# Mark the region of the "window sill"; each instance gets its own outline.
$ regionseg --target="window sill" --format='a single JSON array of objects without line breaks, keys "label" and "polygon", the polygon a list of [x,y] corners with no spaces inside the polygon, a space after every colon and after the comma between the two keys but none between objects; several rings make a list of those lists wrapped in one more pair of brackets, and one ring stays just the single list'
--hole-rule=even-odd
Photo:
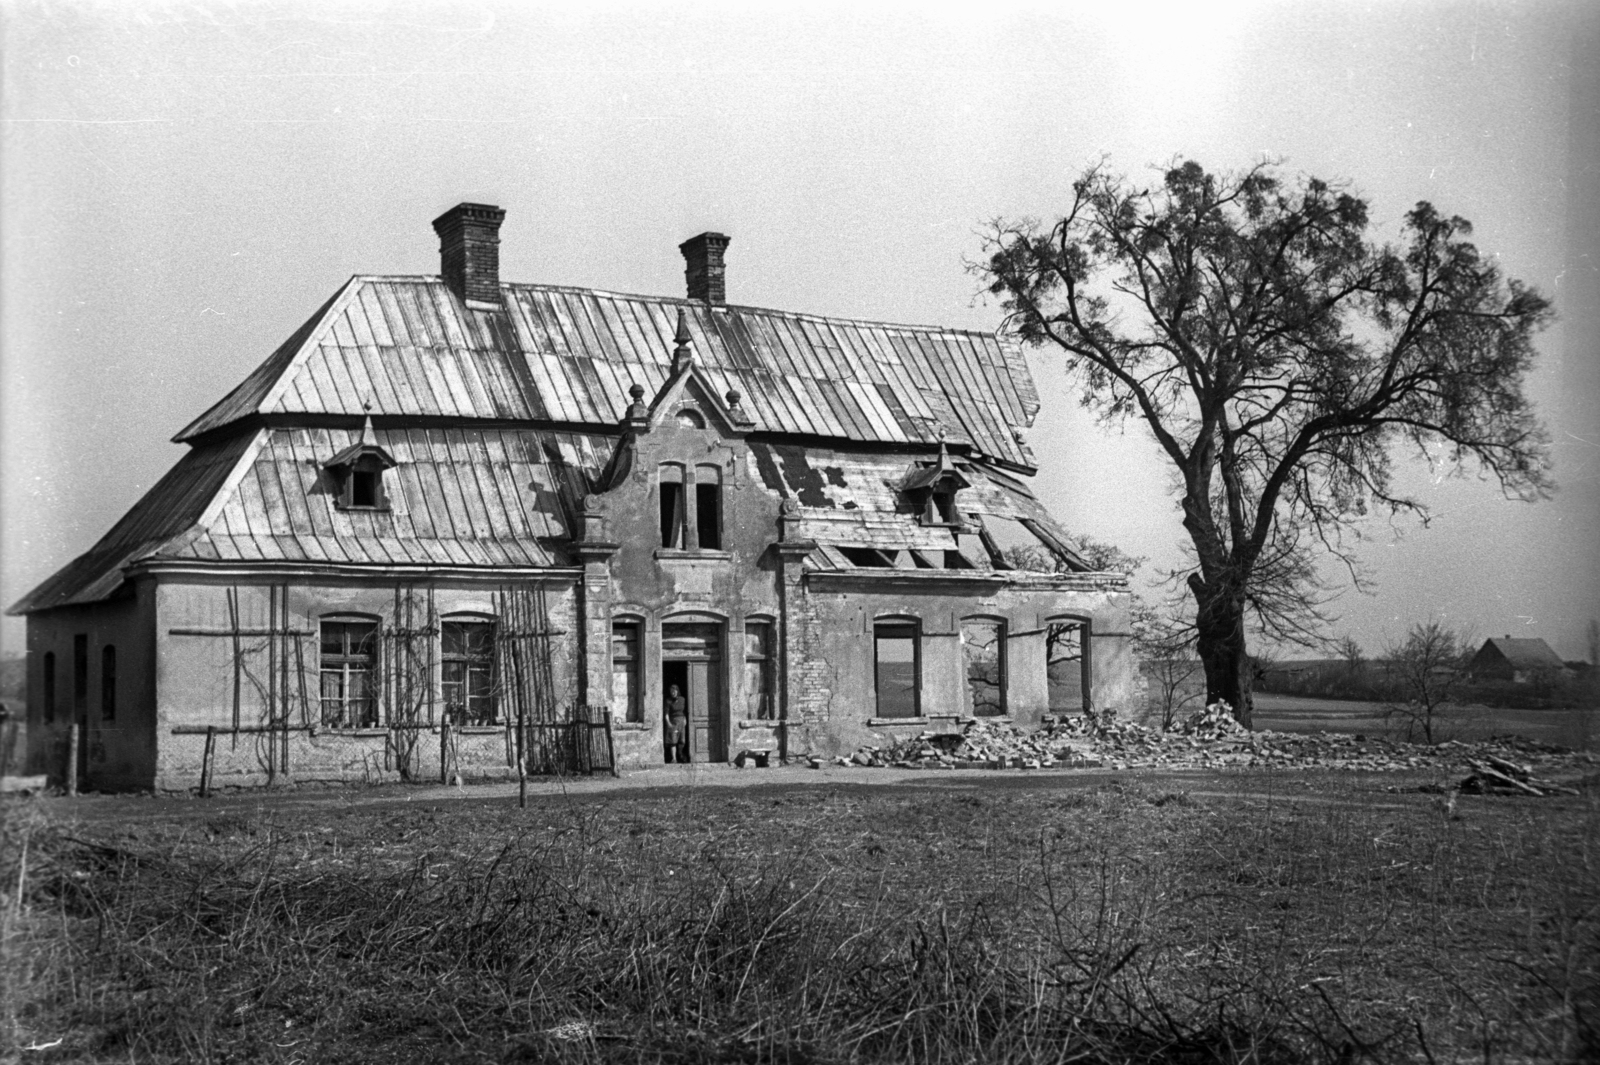
[{"label": "window sill", "polygon": [[348,505],[335,503],[335,510],[343,512],[378,512],[385,513],[390,512],[391,507],[387,506],[372,506]]},{"label": "window sill", "polygon": [[920,725],[929,725],[936,719],[924,716],[917,717],[891,717],[887,718],[875,717],[867,719],[867,724],[872,727],[885,726]]},{"label": "window sill", "polygon": [[613,720],[611,728],[615,731],[638,732],[646,732],[651,730],[652,726],[644,722],[621,722]]},{"label": "window sill", "polygon": [[775,729],[785,727],[787,723],[780,719],[746,719],[737,721],[737,727],[741,729]]},{"label": "window sill", "polygon": [[718,550],[690,550],[659,547],[654,550],[654,556],[657,560],[668,561],[712,561],[719,562],[732,560],[732,556],[729,552]]}]

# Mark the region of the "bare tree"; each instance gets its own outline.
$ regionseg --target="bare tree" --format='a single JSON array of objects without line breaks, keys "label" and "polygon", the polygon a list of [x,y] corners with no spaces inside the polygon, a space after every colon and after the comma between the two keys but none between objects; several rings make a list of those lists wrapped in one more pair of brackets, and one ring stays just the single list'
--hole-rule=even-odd
[{"label": "bare tree", "polygon": [[1470,651],[1470,638],[1436,621],[1413,625],[1403,642],[1389,647],[1385,655],[1391,698],[1386,712],[1390,718],[1404,723],[1408,741],[1420,732],[1425,742],[1431,745],[1438,741],[1442,727],[1459,705],[1456,701],[1457,692],[1465,682],[1465,664]]},{"label": "bare tree", "polygon": [[1547,440],[1523,391],[1534,353],[1532,337],[1552,319],[1548,300],[1501,272],[1467,240],[1471,225],[1421,202],[1406,215],[1401,248],[1369,242],[1367,204],[1345,188],[1314,178],[1286,182],[1269,163],[1238,173],[1211,174],[1194,161],[1178,161],[1154,187],[1140,187],[1096,164],[1079,176],[1065,215],[1052,222],[996,222],[986,241],[987,262],[974,267],[1005,304],[1009,327],[1023,342],[1059,349],[1083,385],[1082,402],[1112,421],[1132,417],[1145,424],[1175,472],[1193,561],[1185,582],[1195,601],[1197,648],[1206,672],[1207,702],[1226,700],[1247,726],[1252,705],[1245,625],[1250,618],[1273,640],[1318,644],[1327,592],[1317,578],[1316,549],[1332,550],[1360,580],[1347,539],[1353,522],[1374,507],[1423,513],[1421,504],[1394,491],[1390,474],[1394,444],[1443,445],[1444,465],[1458,472],[1471,463],[1493,475],[1509,495],[1536,499],[1549,489]]},{"label": "bare tree", "polygon": [[1352,635],[1346,634],[1337,644],[1338,654],[1343,663],[1348,679],[1355,680],[1360,678],[1365,664],[1365,658],[1363,650],[1359,642]]}]

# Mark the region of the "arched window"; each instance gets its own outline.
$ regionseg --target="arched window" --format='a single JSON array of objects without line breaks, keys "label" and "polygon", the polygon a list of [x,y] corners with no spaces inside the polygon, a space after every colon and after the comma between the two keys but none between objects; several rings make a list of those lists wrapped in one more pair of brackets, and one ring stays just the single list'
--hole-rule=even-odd
[{"label": "arched window", "polygon": [[1044,627],[1049,712],[1056,714],[1077,714],[1085,711],[1090,690],[1090,663],[1087,655],[1089,624],[1080,618],[1050,618]]},{"label": "arched window", "polygon": [[684,427],[698,429],[705,429],[705,418],[697,411],[692,408],[683,408],[678,411],[675,417],[678,424]]},{"label": "arched window", "polygon": [[721,528],[722,524],[721,471],[719,467],[711,465],[698,465],[695,469],[695,490],[697,547],[702,550],[722,550]]},{"label": "arched window", "polygon": [[876,716],[881,718],[920,717],[920,624],[915,618],[887,618],[877,621],[874,627],[874,647]]},{"label": "arched window", "polygon": [[445,719],[451,725],[494,725],[499,719],[495,694],[495,622],[491,619],[480,617],[458,617],[441,619],[441,682]]},{"label": "arched window", "polygon": [[72,699],[73,721],[83,722],[87,715],[89,692],[89,638],[87,634],[76,634],[73,639],[72,688]]},{"label": "arched window", "polygon": [[44,723],[51,723],[55,720],[56,704],[56,656],[54,652],[46,652],[43,657],[42,672],[42,715]]},{"label": "arched window", "polygon": [[102,649],[101,676],[101,715],[103,720],[110,721],[115,719],[116,709],[116,646],[107,644]]},{"label": "arched window", "polygon": [[659,478],[660,516],[660,545],[665,548],[680,549],[685,547],[686,504],[684,466],[674,463],[668,463],[660,465]]},{"label": "arched window", "polygon": [[321,721],[324,726],[338,728],[375,727],[378,723],[374,683],[379,627],[373,619],[353,617],[325,617],[320,620],[320,691]]},{"label": "arched window", "polygon": [[614,714],[620,713],[623,721],[640,722],[644,721],[642,683],[642,625],[635,619],[618,619],[613,622],[612,647],[612,697]]},{"label": "arched window", "polygon": [[1006,714],[1006,624],[1004,620],[986,617],[968,617],[961,620],[960,636],[966,673],[965,709],[973,716],[998,716]]}]

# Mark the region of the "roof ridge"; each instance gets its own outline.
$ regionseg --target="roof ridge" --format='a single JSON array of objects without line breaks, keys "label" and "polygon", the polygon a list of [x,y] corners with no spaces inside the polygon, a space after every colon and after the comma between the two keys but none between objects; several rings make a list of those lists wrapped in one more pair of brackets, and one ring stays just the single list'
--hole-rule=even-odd
[{"label": "roof ridge", "polygon": [[[564,292],[661,303],[665,305],[735,311],[748,311],[816,322],[846,322],[850,324],[919,331],[933,334],[971,336],[1004,342],[998,330],[993,331],[839,315],[827,315],[749,304],[730,303],[709,305],[703,300],[654,294],[626,292],[597,287],[539,282],[503,281],[499,282],[502,289],[521,289]],[[399,275],[359,274],[351,278],[365,282],[420,282],[446,284],[440,275]]]}]

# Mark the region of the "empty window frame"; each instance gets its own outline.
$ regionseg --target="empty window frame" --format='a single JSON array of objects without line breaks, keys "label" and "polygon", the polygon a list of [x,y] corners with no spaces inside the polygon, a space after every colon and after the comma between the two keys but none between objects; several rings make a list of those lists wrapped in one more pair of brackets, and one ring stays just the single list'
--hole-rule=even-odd
[{"label": "empty window frame", "polygon": [[769,622],[747,621],[745,631],[745,670],[746,718],[750,720],[763,720],[776,718],[772,626]]},{"label": "empty window frame", "polygon": [[42,715],[44,723],[51,723],[55,720],[57,695],[56,688],[56,656],[54,652],[46,652],[43,657],[42,670]]},{"label": "empty window frame", "polygon": [[702,550],[722,550],[722,517],[721,470],[715,466],[700,465],[695,468],[695,520],[697,536],[697,547]]},{"label": "empty window frame", "polygon": [[89,663],[88,634],[76,634],[74,638],[73,652],[72,695],[73,720],[82,720],[87,713],[89,684],[88,677]]},{"label": "empty window frame", "polygon": [[1087,651],[1088,624],[1081,619],[1057,618],[1046,621],[1045,629],[1048,712],[1068,715],[1082,713],[1086,708],[1089,689],[1089,665]]},{"label": "empty window frame", "polygon": [[685,480],[683,466],[675,464],[664,464],[660,467],[659,478],[660,529],[660,547],[672,549],[682,549],[686,547],[685,538],[686,516]]},{"label": "empty window frame", "polygon": [[983,617],[962,618],[960,634],[966,677],[965,710],[972,716],[1000,716],[1006,714],[1006,624],[1003,620]]},{"label": "empty window frame", "polygon": [[115,719],[116,711],[116,681],[117,675],[116,650],[114,645],[106,645],[102,647],[101,674],[101,716],[103,720],[110,721]]},{"label": "empty window frame", "polygon": [[910,619],[893,619],[877,622],[874,627],[874,649],[876,716],[880,718],[920,718],[920,636],[918,622]]},{"label": "empty window frame", "polygon": [[441,684],[446,722],[457,725],[494,725],[498,720],[495,686],[495,624],[487,619],[446,619],[441,622]]},{"label": "empty window frame", "polygon": [[642,668],[642,648],[641,625],[633,620],[613,623],[612,644],[612,688],[613,714],[620,713],[625,722],[643,722],[643,696],[641,684]]},{"label": "empty window frame", "polygon": [[320,701],[322,726],[338,728],[362,728],[377,726],[377,709],[373,684],[378,640],[378,625],[373,621],[354,619],[322,619],[320,626]]},{"label": "empty window frame", "polygon": [[338,503],[343,509],[387,509],[388,505],[384,482],[384,463],[375,456],[359,456],[351,465],[343,468]]}]

